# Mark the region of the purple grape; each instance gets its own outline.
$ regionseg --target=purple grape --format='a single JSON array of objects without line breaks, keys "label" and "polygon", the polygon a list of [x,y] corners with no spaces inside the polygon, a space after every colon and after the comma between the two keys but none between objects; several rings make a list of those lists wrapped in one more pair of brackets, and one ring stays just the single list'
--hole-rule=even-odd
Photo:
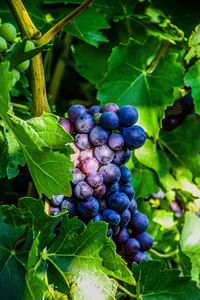
[{"label": "purple grape", "polygon": [[111,194],[119,191],[119,184],[117,183],[113,183],[115,184],[107,185],[106,188],[106,196],[112,195]]},{"label": "purple grape", "polygon": [[129,210],[130,209],[126,209],[121,215],[121,221],[120,225],[124,225],[127,226],[131,218],[131,214]]},{"label": "purple grape", "polygon": [[92,219],[94,222],[98,221],[102,221],[103,219],[101,214],[99,213]]},{"label": "purple grape", "polygon": [[120,226],[116,226],[112,227],[113,232],[113,236],[115,236],[119,233],[120,229]]},{"label": "purple grape", "polygon": [[113,160],[113,163],[119,166],[128,162],[131,156],[131,152],[130,149],[126,148],[126,150],[124,147],[124,149],[116,151],[115,156]]},{"label": "purple grape", "polygon": [[88,174],[93,173],[97,171],[99,167],[99,165],[98,161],[94,158],[88,157],[89,158],[85,158],[81,163],[81,169],[83,173]]},{"label": "purple grape", "polygon": [[131,126],[124,130],[123,135],[125,142],[126,146],[130,149],[135,149],[141,147],[145,143],[146,139],[146,134],[144,130],[144,129],[139,126]]},{"label": "purple grape", "polygon": [[84,114],[80,114],[77,118],[75,122],[75,126],[77,131],[80,133],[89,133],[95,125],[93,117],[89,114],[85,113]]},{"label": "purple grape", "polygon": [[72,198],[65,197],[65,198],[61,204],[61,209],[67,208],[68,213],[69,217],[72,217],[77,215],[77,213],[75,204],[75,200],[76,199]]},{"label": "purple grape", "polygon": [[109,223],[110,226],[118,226],[120,222],[121,218],[119,214],[115,211],[111,209],[105,209],[104,211],[103,209],[102,216],[104,221],[108,223]]},{"label": "purple grape", "polygon": [[128,196],[130,200],[134,197],[135,193],[135,192],[131,183],[127,183],[127,184],[120,186],[120,187],[119,191],[124,193]]},{"label": "purple grape", "polygon": [[129,199],[127,195],[123,193],[119,192],[117,192],[110,195],[107,200],[108,206],[112,209],[120,213],[124,212],[128,207],[129,205]]},{"label": "purple grape", "polygon": [[65,130],[66,131],[71,134],[73,131],[73,126],[70,122],[70,121],[63,117],[61,117],[58,123],[62,126]]},{"label": "purple grape", "polygon": [[111,111],[109,112],[104,112],[101,117],[100,119],[100,123],[102,126],[103,127],[108,130],[112,130],[117,129],[117,128],[119,124],[119,119],[116,113]]},{"label": "purple grape", "polygon": [[140,246],[139,242],[135,239],[133,238],[129,238],[125,243],[125,251],[127,254],[131,254],[131,255],[135,254],[140,250]]},{"label": "purple grape", "polygon": [[103,184],[94,189],[93,195],[96,197],[102,197],[106,192],[106,188],[105,184]]},{"label": "purple grape", "polygon": [[101,185],[103,184],[103,176],[98,172],[95,172],[91,173],[87,176],[86,181],[92,188],[96,188]]},{"label": "purple grape", "polygon": [[107,183],[112,184],[119,181],[121,175],[121,171],[120,170],[115,164],[109,163],[109,164],[102,166],[99,171],[102,175],[104,179],[104,182]]},{"label": "purple grape", "polygon": [[133,234],[137,235],[138,234],[142,233],[147,229],[149,222],[149,221],[146,215],[144,215],[144,214],[137,211],[136,211],[131,218],[131,219],[129,223],[130,228],[133,230]]},{"label": "purple grape", "polygon": [[85,150],[90,148],[91,146],[89,141],[89,137],[88,134],[81,134],[79,133],[75,135],[75,143],[79,149],[80,148],[81,150]]},{"label": "purple grape", "polygon": [[91,219],[95,217],[97,214],[99,210],[99,202],[94,197],[90,197],[87,201],[83,201],[77,202],[77,211],[80,216],[87,219]]},{"label": "purple grape", "polygon": [[132,175],[130,170],[124,165],[121,165],[120,167],[121,175],[119,183],[122,185],[128,183],[131,179]]},{"label": "purple grape", "polygon": [[109,134],[108,133],[106,130],[99,126],[95,126],[97,127],[94,127],[91,131],[89,135],[90,142],[95,146],[100,146],[106,144],[108,139]]},{"label": "purple grape", "polygon": [[82,200],[87,199],[92,196],[93,192],[93,190],[87,183],[82,181],[83,182],[78,183],[75,187],[74,189],[74,193],[77,198]]},{"label": "purple grape", "polygon": [[75,123],[76,119],[79,115],[87,112],[86,108],[82,105],[76,104],[78,105],[74,105],[69,108],[68,113],[68,117],[69,121],[73,124]]},{"label": "purple grape", "polygon": [[131,126],[137,122],[138,118],[138,113],[136,109],[131,105],[126,105],[122,107],[121,107],[118,112],[119,121],[119,125],[123,127],[126,127]]},{"label": "purple grape", "polygon": [[118,245],[123,243],[127,241],[129,239],[129,235],[128,231],[124,225],[123,228],[122,226],[120,232],[116,235],[114,239],[116,244]]},{"label": "purple grape", "polygon": [[56,195],[58,196],[52,195],[52,201],[55,206],[59,206],[62,202],[64,198],[64,195]]},{"label": "purple grape", "polygon": [[53,216],[55,216],[59,214],[61,210],[57,207],[53,208],[50,212],[50,215]]},{"label": "purple grape", "polygon": [[137,204],[135,200],[136,199],[132,199],[129,203],[129,210],[132,216],[134,214],[137,208]]},{"label": "purple grape", "polygon": [[118,133],[114,133],[110,135],[108,139],[108,144],[109,148],[115,151],[121,150],[124,146],[124,139],[122,135]]},{"label": "purple grape", "polygon": [[117,106],[115,103],[107,103],[107,105],[106,103],[102,109],[102,112],[107,112],[111,111],[117,113],[119,110],[118,104]]},{"label": "purple grape", "polygon": [[148,251],[151,247],[152,249],[153,243],[153,239],[151,235],[145,232],[144,232],[140,234],[135,237],[135,239],[137,239],[140,244],[140,249],[143,251]]},{"label": "purple grape", "polygon": [[115,155],[113,151],[106,145],[101,145],[103,146],[95,147],[94,154],[95,158],[102,164],[106,164],[111,162],[113,159]]},{"label": "purple grape", "polygon": [[93,116],[94,114],[102,112],[101,111],[101,107],[99,105],[96,105],[92,106],[88,109],[88,113]]},{"label": "purple grape", "polygon": [[82,173],[80,169],[76,168],[75,168],[71,170],[71,172],[73,176],[73,180],[71,180],[71,183],[76,185],[77,184],[85,179],[86,175],[85,177],[85,174]]},{"label": "purple grape", "polygon": [[134,261],[139,264],[142,260],[148,260],[148,257],[146,253],[141,251],[139,251],[135,254],[137,255],[134,255]]}]

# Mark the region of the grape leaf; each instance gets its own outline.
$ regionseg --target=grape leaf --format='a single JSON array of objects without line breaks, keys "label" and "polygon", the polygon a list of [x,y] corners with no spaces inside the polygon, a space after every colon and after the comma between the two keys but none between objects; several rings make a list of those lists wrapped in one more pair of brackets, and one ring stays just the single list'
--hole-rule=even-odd
[{"label": "grape leaf", "polygon": [[194,100],[194,104],[195,110],[197,114],[200,114],[200,87],[199,89],[200,83],[200,60],[197,60],[194,65],[190,67],[185,76],[185,83],[189,85],[192,89],[192,95]]},{"label": "grape leaf", "polygon": [[107,61],[112,49],[112,47],[111,43],[107,44],[101,44],[97,49],[92,46],[81,41],[79,41],[75,47],[75,49],[73,55],[75,62],[74,66],[77,72],[82,76],[91,82],[95,84],[101,79],[102,79],[105,73],[106,73],[107,65]]},{"label": "grape leaf", "polygon": [[[10,205],[2,205],[2,213],[4,216],[4,222],[18,228],[22,226],[33,226],[34,237],[41,231],[39,238],[40,242],[40,249],[42,249],[50,243],[54,237],[53,232],[56,226],[59,222],[62,215],[66,213],[65,211],[56,216],[51,216],[46,214],[44,210],[44,202],[40,199],[36,199],[30,197],[26,197],[18,199],[18,208],[14,205],[8,206]],[[42,227],[42,232],[41,230]]]},{"label": "grape leaf", "polygon": [[199,153],[200,145],[199,143],[200,139],[200,124],[195,120],[194,116],[188,116],[186,120],[178,127],[174,131],[169,132],[162,130],[160,136],[160,140],[163,145],[168,149],[168,153],[170,153],[179,165],[183,166],[188,169],[192,172],[194,176],[199,176],[200,164],[200,157]]},{"label": "grape leaf", "polygon": [[147,40],[145,44],[142,45],[137,43],[132,39],[130,39],[128,44],[114,48],[113,52],[109,59],[108,66],[108,72],[105,77],[98,86],[98,98],[103,104],[114,101],[120,106],[128,104],[134,105],[138,111],[139,115],[139,124],[147,131],[148,135],[158,139],[160,121],[162,120],[164,111],[167,106],[173,103],[173,87],[183,86],[183,68],[177,61],[177,54],[169,54],[162,58],[160,60],[155,70],[150,74],[147,69],[148,61],[159,45],[159,41],[154,38]]},{"label": "grape leaf", "polygon": [[31,232],[29,231],[27,235],[27,238],[23,246],[18,251],[15,247],[15,245],[18,240],[25,232],[25,227],[20,228],[16,229],[11,226],[4,223],[2,215],[0,209],[0,277],[1,297],[2,299],[13,300],[13,299],[17,300],[21,300],[23,294],[25,283],[26,264],[31,241]]},{"label": "grape leaf", "polygon": [[190,60],[194,58],[200,58],[200,44],[199,40],[200,36],[200,25],[197,25],[194,30],[190,36],[188,42],[189,50],[185,57],[186,62],[189,64]]},{"label": "grape leaf", "polygon": [[192,267],[191,274],[193,279],[199,282],[200,266],[200,219],[197,215],[189,213],[188,212],[185,216],[185,223],[182,231],[180,243],[181,247],[181,250],[191,259]]},{"label": "grape leaf", "polygon": [[113,242],[108,238],[106,237],[107,231],[107,224],[103,222],[90,222],[85,229],[83,222],[82,222],[76,218],[68,219],[65,215],[61,224],[60,233],[46,253],[44,254],[44,258],[48,261],[52,262],[64,274],[70,274],[77,275],[81,272],[91,272],[102,271],[106,274],[131,284],[134,282],[130,272],[127,268],[125,263],[116,252]]},{"label": "grape leaf", "polygon": [[25,279],[26,283],[24,291],[23,300],[42,300],[44,299],[44,295],[48,288],[47,285],[44,280],[44,273],[43,276],[38,276],[40,275],[36,267],[35,268],[37,261],[38,263],[39,251],[39,247],[38,249],[39,242],[38,235],[33,242],[33,243],[28,256],[27,269],[27,271]]},{"label": "grape leaf", "polygon": [[[143,198],[147,199],[152,193],[156,193],[158,192],[160,188],[158,186],[156,181],[156,177],[155,173],[151,170],[140,165],[135,168],[131,170],[133,174],[131,182],[132,182],[135,192],[135,199],[142,198]],[[144,184],[145,182],[145,186]]]},{"label": "grape leaf", "polygon": [[[107,29],[110,27],[105,18],[106,16],[105,14],[100,12],[92,7],[88,8],[75,18],[71,20],[69,24],[68,24],[64,27],[64,31],[68,32],[73,35],[82,40],[92,45],[97,46],[98,46],[99,42],[106,42],[108,41],[106,37],[99,30],[103,29]],[[69,11],[64,11],[60,17],[64,17],[67,13]]]},{"label": "grape leaf", "polygon": [[175,269],[166,269],[161,261],[147,261],[143,260],[138,266],[135,262],[132,267],[133,274],[136,278],[137,282],[137,289],[136,289],[138,300],[168,300],[166,299],[174,300],[178,300],[199,299],[200,295],[200,291],[197,287],[194,281],[191,281],[189,276],[185,277],[180,277],[180,271]]}]

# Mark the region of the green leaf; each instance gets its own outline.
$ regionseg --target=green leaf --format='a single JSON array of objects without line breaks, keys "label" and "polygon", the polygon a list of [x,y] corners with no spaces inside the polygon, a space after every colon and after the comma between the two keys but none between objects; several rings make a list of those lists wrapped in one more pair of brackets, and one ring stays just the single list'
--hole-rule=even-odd
[{"label": "green leaf", "polygon": [[125,263],[116,252],[113,242],[108,238],[106,237],[107,231],[107,224],[103,222],[90,222],[86,228],[81,221],[76,218],[68,219],[65,215],[61,225],[60,233],[46,253],[44,253],[44,259],[56,265],[62,274],[70,274],[78,276],[80,272],[83,273],[102,271],[106,274],[123,281],[132,284],[133,280],[130,272],[127,268]]},{"label": "green leaf", "polygon": [[0,110],[0,114],[3,115],[8,112],[10,106],[9,103],[10,99],[10,95],[9,93],[12,87],[13,83],[13,76],[11,72],[9,70],[9,62],[3,62],[1,63],[0,64],[0,101],[1,105]]},{"label": "green leaf", "polygon": [[143,198],[147,199],[152,193],[156,193],[158,192],[160,188],[158,186],[156,181],[156,177],[155,173],[151,170],[146,168],[141,165],[132,170],[132,174],[133,174],[131,182],[132,182],[135,192],[135,199],[142,198]]},{"label": "green leaf", "polygon": [[73,57],[75,61],[75,66],[74,66],[77,72],[82,76],[91,82],[95,84],[101,79],[102,79],[105,73],[106,73],[107,65],[107,61],[112,49],[112,47],[111,43],[107,44],[101,44],[97,49],[92,46],[81,41],[79,41],[75,46],[75,50],[73,54]]},{"label": "green leaf", "polygon": [[11,47],[6,56],[5,55],[5,60],[8,60],[10,63],[10,69],[12,69],[22,62],[33,57],[38,54],[44,51],[47,51],[50,47],[50,45],[45,45],[38,47],[35,48],[35,49],[25,52],[26,41],[28,41],[25,39],[21,42],[19,41]]},{"label": "green leaf", "polygon": [[[14,134],[21,146],[29,168],[32,177],[40,197],[42,193],[51,198],[52,194],[59,195],[57,194],[71,195],[71,189],[70,180],[72,179],[72,175],[69,169],[73,169],[73,164],[70,159],[69,155],[73,152],[69,146],[65,147],[65,143],[73,141],[71,137],[58,123],[57,117],[51,114],[44,114],[40,117],[32,119],[27,122],[15,117],[9,115],[4,119],[9,128]],[[68,157],[61,153],[63,152],[68,155]],[[52,152],[51,150],[62,152]]]},{"label": "green leaf", "polygon": [[190,36],[188,42],[189,50],[185,57],[186,62],[189,64],[190,60],[194,58],[200,58],[200,40],[199,42],[200,36],[200,25],[197,25],[194,30]]},{"label": "green leaf", "polygon": [[199,173],[200,167],[200,157],[199,153],[200,145],[200,124],[195,120],[194,116],[188,116],[186,120],[178,127],[174,131],[169,132],[162,130],[160,136],[160,140],[162,144],[166,147],[171,156],[178,165],[184,167],[192,172],[193,176],[199,176],[200,172]]},{"label": "green leaf", "polygon": [[37,269],[35,266],[38,260],[39,256],[39,250],[38,245],[39,247],[39,240],[37,236],[33,242],[33,243],[29,253],[27,267],[27,271],[25,280],[26,280],[25,290],[24,291],[23,300],[42,300],[44,299],[44,295],[48,288],[44,280],[44,275],[43,278],[40,278],[38,272],[37,274]]},{"label": "green leaf", "polygon": [[147,261],[143,260],[138,266],[135,262],[132,267],[133,274],[137,279],[137,294],[138,300],[174,300],[187,300],[189,299],[194,300],[199,299],[200,294],[200,290],[196,286],[195,282],[190,280],[190,277],[180,277],[180,271],[175,269],[166,269],[163,264],[159,261]]},{"label": "green leaf", "polygon": [[190,67],[185,76],[185,83],[189,85],[192,89],[192,95],[194,99],[194,104],[195,110],[197,114],[200,114],[200,102],[199,98],[200,92],[200,60],[197,60],[194,65]]},{"label": "green leaf", "polygon": [[15,299],[16,300],[21,300],[23,293],[25,284],[25,280],[26,266],[28,254],[30,248],[31,236],[31,232],[28,232],[26,240],[24,244],[18,251],[15,247],[16,242],[25,234],[25,227],[20,228],[16,229],[11,226],[4,223],[3,218],[1,214],[1,209],[0,211],[0,275],[1,297],[2,299],[11,300]]},{"label": "green leaf", "polygon": [[189,213],[188,212],[185,216],[185,223],[182,231],[180,243],[181,247],[181,249],[191,260],[192,266],[191,275],[192,273],[192,278],[198,282],[199,282],[200,266],[200,219],[197,215]]},{"label": "green leaf", "polygon": [[160,123],[163,117],[163,113],[167,106],[173,104],[173,88],[178,87],[183,85],[183,68],[177,61],[177,54],[169,54],[162,58],[160,60],[155,70],[150,74],[147,69],[148,61],[155,53],[155,49],[158,49],[159,41],[155,39],[148,39],[145,44],[141,45],[130,39],[128,44],[115,47],[108,63],[108,72],[103,81],[101,81],[98,87],[98,98],[103,104],[114,101],[120,106],[128,104],[134,105],[138,111],[139,115],[139,124],[147,131],[148,135],[158,139]]},{"label": "green leaf", "polygon": [[[15,205],[8,206],[10,205],[2,205],[2,212],[4,216],[4,222],[18,228],[22,226],[33,226],[33,231],[35,236],[41,231],[39,238],[40,242],[40,249],[43,249],[52,240],[54,236],[53,231],[59,222],[62,215],[66,213],[66,211],[64,211],[60,214],[56,216],[51,216],[46,214],[44,210],[44,202],[40,199],[36,199],[30,197],[26,197],[19,199],[17,208]],[[42,227],[42,232],[41,230]]]},{"label": "green leaf", "polygon": [[163,227],[163,229],[169,230],[173,228],[177,223],[178,222],[174,221],[174,213],[172,212],[168,212],[165,210],[159,209],[161,210],[155,210],[152,216],[152,220],[156,223],[157,223]]},{"label": "green leaf", "polygon": [[114,280],[109,278],[106,274],[101,271],[91,272],[80,271],[80,273],[76,275],[72,276],[71,281],[72,279],[72,287],[70,292],[74,300],[93,300],[95,294],[95,299],[108,300],[116,300],[115,296],[117,289],[117,284]]},{"label": "green leaf", "polygon": [[[103,29],[107,29],[110,27],[106,20],[106,15],[98,10],[91,7],[92,8],[88,8],[75,18],[71,20],[69,24],[67,24],[64,28],[65,31],[90,44],[96,46],[98,46],[99,42],[105,42],[109,41],[107,39],[100,30]],[[67,11],[65,11],[62,15],[61,17],[63,17],[67,15]]]}]

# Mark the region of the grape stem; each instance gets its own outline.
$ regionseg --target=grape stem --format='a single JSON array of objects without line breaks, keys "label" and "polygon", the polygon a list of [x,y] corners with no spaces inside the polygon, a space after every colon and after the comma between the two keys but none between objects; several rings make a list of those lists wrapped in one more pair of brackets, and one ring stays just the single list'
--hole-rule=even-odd
[{"label": "grape stem", "polygon": [[162,42],[157,54],[151,65],[147,71],[148,73],[152,73],[156,68],[159,62],[161,57],[165,56],[168,52],[172,44],[167,40],[162,40]]},{"label": "grape stem", "polygon": [[116,284],[118,284],[118,288],[125,292],[126,294],[133,298],[137,298],[138,297],[134,294],[133,294],[124,287],[118,283]]},{"label": "grape stem", "polygon": [[[32,95],[32,115],[35,117],[41,116],[44,111],[50,112],[50,110],[47,99],[46,93],[46,89],[44,71],[43,67],[42,54],[40,53],[31,59],[30,75],[30,79]],[[31,19],[28,13],[21,0],[7,0],[10,6],[14,16],[18,24],[23,36],[30,40],[34,40],[39,39],[41,35],[40,31],[36,28]]]},{"label": "grape stem", "polygon": [[166,258],[172,257],[173,256],[177,254],[178,250],[177,249],[167,254],[164,254],[160,253],[153,249],[150,249],[149,251],[159,257]]},{"label": "grape stem", "polygon": [[37,45],[41,46],[46,44],[49,43],[54,36],[68,23],[75,17],[87,8],[94,0],[87,0],[84,2],[69,14],[60,21],[48,31],[38,40],[36,42]]}]

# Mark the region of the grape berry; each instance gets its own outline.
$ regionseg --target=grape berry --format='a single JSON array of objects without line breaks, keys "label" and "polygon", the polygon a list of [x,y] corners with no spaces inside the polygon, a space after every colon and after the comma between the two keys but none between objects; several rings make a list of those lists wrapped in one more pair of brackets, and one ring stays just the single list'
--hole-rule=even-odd
[{"label": "grape berry", "polygon": [[68,111],[68,119],[61,118],[59,124],[74,137],[74,143],[70,144],[76,152],[71,157],[75,168],[71,171],[74,179],[71,182],[73,194],[71,198],[59,196],[52,196],[52,201],[56,207],[50,213],[55,215],[59,206],[60,209],[67,208],[69,217],[77,216],[87,224],[90,220],[97,221],[104,221],[108,223],[108,231],[107,236],[113,239],[117,247],[118,251],[125,251],[128,261],[132,260],[138,263],[143,259],[147,259],[145,252],[151,248],[153,244],[153,240],[150,234],[145,232],[149,223],[148,218],[137,210],[137,204],[133,197],[135,193],[132,184],[130,183],[132,175],[129,169],[124,164],[131,158],[131,150],[142,146],[146,139],[145,131],[139,126],[135,125],[138,119],[138,114],[136,109],[132,105],[127,105],[120,108],[115,103],[108,103],[102,108],[96,104],[87,110],[83,105],[73,105]]}]

